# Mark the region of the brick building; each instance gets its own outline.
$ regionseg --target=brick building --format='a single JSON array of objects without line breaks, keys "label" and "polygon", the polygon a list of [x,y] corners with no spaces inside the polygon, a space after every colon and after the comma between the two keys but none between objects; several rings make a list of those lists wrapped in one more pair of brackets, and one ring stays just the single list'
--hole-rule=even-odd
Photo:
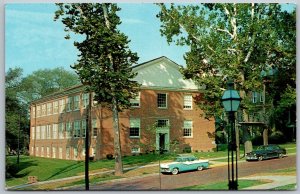
[{"label": "brick building", "polygon": [[[141,85],[140,91],[137,98],[131,100],[132,108],[119,113],[120,124],[121,146],[123,155],[129,155],[154,150],[159,147],[167,151],[181,151],[188,148],[194,151],[211,151],[215,146],[214,138],[210,134],[214,132],[215,128],[214,121],[209,121],[200,117],[201,111],[195,104],[194,97],[201,95],[202,90],[197,87],[193,81],[184,79],[179,71],[180,66],[165,57],[161,57],[138,65],[132,69],[139,74],[135,78]],[[83,86],[79,85],[64,90],[35,101],[31,103],[30,142],[29,148],[30,155],[44,157],[77,160],[84,160],[85,150],[85,125],[86,112],[89,100],[89,95],[84,93]],[[112,113],[109,109],[93,103],[92,110],[92,124],[90,154],[97,159],[105,158],[107,154],[113,154],[113,136]]]}]

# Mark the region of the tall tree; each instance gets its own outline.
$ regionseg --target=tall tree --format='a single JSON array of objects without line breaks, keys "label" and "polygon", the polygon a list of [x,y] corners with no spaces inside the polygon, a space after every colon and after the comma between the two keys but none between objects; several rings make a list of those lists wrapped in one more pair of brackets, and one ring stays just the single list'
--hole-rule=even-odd
[{"label": "tall tree", "polygon": [[[247,4],[236,4],[216,3],[218,4],[180,5],[176,6],[173,4],[169,5],[159,4],[161,10],[157,16],[162,23],[160,31],[162,35],[166,37],[168,43],[174,42],[178,45],[186,45],[191,48],[184,57],[188,66],[182,71],[186,78],[193,78],[199,85],[207,87],[202,100],[198,102],[199,106],[204,110],[206,118],[217,117],[221,115],[223,111],[220,102],[222,91],[225,90],[225,81],[228,77],[233,79],[237,90],[239,90],[243,99],[241,106],[243,113],[243,120],[247,121],[247,109],[250,101],[248,94],[252,91],[260,91],[262,87],[262,79],[260,75],[261,71],[268,68],[272,64],[276,66],[283,65],[279,62],[284,60],[288,57],[283,54],[287,52],[287,47],[284,42],[286,38],[284,35],[284,22],[280,17],[284,15],[279,4],[259,4],[255,3]],[[252,145],[249,132],[246,128],[243,131],[246,153],[252,151]],[[289,54],[295,55],[292,50]],[[277,26],[280,21],[280,28]]]},{"label": "tall tree", "polygon": [[[83,35],[84,39],[82,42],[75,41],[74,44],[80,52],[78,62],[72,66],[89,92],[95,92],[94,100],[106,105],[112,109],[113,115],[114,141],[115,175],[123,174],[123,168],[121,154],[120,134],[118,113],[123,109],[129,107],[130,103],[129,99],[136,96],[139,84],[131,79],[137,75],[132,72],[131,65],[137,62],[138,58],[136,53],[131,52],[128,46],[129,41],[126,35],[118,30],[118,25],[122,23],[117,13],[121,9],[115,4],[100,4],[96,3],[82,4],[57,4],[59,9],[56,13],[55,19],[61,18],[66,28],[65,30],[78,34]],[[71,37],[67,34],[66,38]]]}]

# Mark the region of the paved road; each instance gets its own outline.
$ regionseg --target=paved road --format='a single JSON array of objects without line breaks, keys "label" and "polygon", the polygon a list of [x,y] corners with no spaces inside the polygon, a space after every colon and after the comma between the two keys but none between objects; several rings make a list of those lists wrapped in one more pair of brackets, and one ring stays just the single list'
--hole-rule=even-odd
[{"label": "paved road", "polygon": [[[161,190],[171,190],[182,187],[195,185],[200,184],[207,184],[227,180],[227,165],[225,166],[215,167],[207,170],[191,172],[181,173],[177,175],[161,175],[161,185],[160,182],[159,175],[157,174],[138,178],[134,178],[129,180],[117,180],[96,185],[90,186],[90,190]],[[253,175],[257,173],[267,173],[279,169],[296,166],[296,156],[294,155],[279,159],[266,160],[258,162],[242,162],[238,164],[238,173],[240,178],[243,177]],[[83,188],[71,188],[77,190],[85,189]]]}]

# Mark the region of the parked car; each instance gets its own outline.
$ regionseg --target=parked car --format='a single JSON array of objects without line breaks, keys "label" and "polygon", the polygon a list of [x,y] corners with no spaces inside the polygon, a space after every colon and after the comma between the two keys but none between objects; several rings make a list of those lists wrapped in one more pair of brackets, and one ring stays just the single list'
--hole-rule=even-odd
[{"label": "parked car", "polygon": [[195,170],[199,170],[200,171],[209,167],[209,161],[207,160],[200,160],[194,156],[192,155],[180,155],[175,158],[174,162],[168,163],[162,163],[160,166],[161,172],[164,173],[171,173],[174,175],[178,174],[180,172]]},{"label": "parked car", "polygon": [[246,160],[248,161],[252,160],[256,160],[260,161],[266,159],[277,158],[281,158],[284,156],[286,156],[286,149],[283,148],[277,145],[275,145],[269,144],[271,145],[265,145],[259,146],[256,150],[246,154]]}]

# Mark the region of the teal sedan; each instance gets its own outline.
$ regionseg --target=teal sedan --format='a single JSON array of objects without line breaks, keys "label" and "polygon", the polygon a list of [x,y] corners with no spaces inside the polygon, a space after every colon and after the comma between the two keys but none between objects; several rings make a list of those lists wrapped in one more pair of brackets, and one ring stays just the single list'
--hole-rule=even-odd
[{"label": "teal sedan", "polygon": [[168,163],[162,163],[160,166],[161,173],[171,173],[174,175],[178,174],[180,172],[196,170],[202,171],[200,170],[207,169],[209,166],[209,161],[207,160],[200,160],[195,157],[196,156],[190,155],[180,155],[175,158],[174,162]]}]

